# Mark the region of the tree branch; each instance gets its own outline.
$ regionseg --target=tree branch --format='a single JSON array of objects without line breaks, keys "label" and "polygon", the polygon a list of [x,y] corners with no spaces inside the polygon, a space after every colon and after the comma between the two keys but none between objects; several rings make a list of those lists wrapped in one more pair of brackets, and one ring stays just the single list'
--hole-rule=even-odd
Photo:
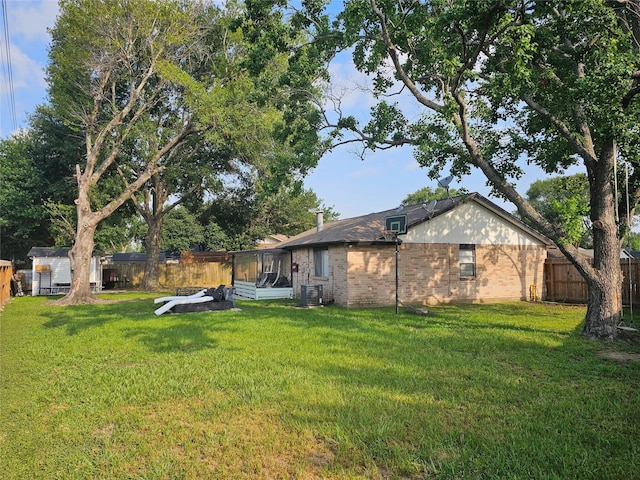
[{"label": "tree branch", "polygon": [[419,103],[437,112],[443,111],[444,106],[436,103],[424,96],[407,74],[401,64],[396,46],[391,40],[387,27],[387,23],[386,18],[382,11],[378,8],[375,0],[370,0],[370,4],[373,12],[378,18],[380,22],[382,31],[382,39],[388,51],[394,66],[396,72],[401,81],[403,82]]},{"label": "tree branch", "polygon": [[152,160],[148,162],[145,170],[138,177],[135,181],[127,185],[125,189],[115,198],[96,213],[100,218],[105,218],[112,213],[131,197],[132,194],[139,189],[156,173],[165,169],[166,167],[158,162],[177,145],[188,136],[197,131],[195,126],[189,124],[179,133],[172,138],[159,150],[155,154]]},{"label": "tree branch", "polygon": [[592,147],[591,151],[584,147],[576,137],[571,132],[562,120],[553,115],[528,95],[524,95],[522,98],[525,103],[536,112],[546,118],[574,148],[583,159],[586,162],[592,165],[597,161],[597,157]]}]

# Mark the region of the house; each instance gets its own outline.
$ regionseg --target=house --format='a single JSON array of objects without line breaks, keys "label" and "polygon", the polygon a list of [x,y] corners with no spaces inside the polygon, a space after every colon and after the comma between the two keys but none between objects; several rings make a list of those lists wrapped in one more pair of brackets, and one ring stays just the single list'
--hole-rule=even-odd
[{"label": "house", "polygon": [[[458,302],[495,302],[527,299],[532,291],[542,292],[544,263],[549,240],[480,194],[475,193],[423,204],[404,207],[328,223],[294,237],[278,246],[291,252],[293,292],[296,298],[311,285],[322,285],[323,302],[331,301],[344,306],[374,306],[395,304],[396,292],[396,247],[398,260],[397,275],[399,301],[405,304],[432,304]],[[399,235],[389,234],[388,230],[400,230]]]},{"label": "house", "polygon": [[[71,275],[70,260],[68,256],[70,248],[62,248],[32,247],[27,256],[32,259],[32,281],[31,290],[33,296],[42,295],[68,293],[71,282]],[[100,256],[94,255],[91,260],[90,271],[90,281],[93,292],[101,291],[102,287],[102,273],[100,260]]]},{"label": "house", "polygon": [[279,244],[285,241],[289,238],[287,235],[279,234],[272,234],[267,236],[258,242],[256,246],[257,249],[269,249],[278,248]]}]

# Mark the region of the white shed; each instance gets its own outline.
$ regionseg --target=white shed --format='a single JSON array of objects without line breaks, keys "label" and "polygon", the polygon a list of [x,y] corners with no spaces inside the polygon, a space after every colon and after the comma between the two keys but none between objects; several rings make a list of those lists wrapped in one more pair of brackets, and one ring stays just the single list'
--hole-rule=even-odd
[{"label": "white shed", "polygon": [[[60,248],[34,247],[29,251],[28,255],[32,260],[32,295],[64,294],[69,291],[71,280],[70,260],[68,256],[70,248]],[[91,260],[90,277],[91,288],[95,292],[102,291],[102,273],[100,260],[99,256],[94,255]]]}]

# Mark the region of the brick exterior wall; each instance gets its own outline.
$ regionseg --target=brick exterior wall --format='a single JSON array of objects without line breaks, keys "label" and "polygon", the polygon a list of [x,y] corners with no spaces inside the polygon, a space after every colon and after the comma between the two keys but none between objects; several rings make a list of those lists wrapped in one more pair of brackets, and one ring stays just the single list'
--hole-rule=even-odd
[{"label": "brick exterior wall", "polygon": [[[546,254],[546,246],[490,245],[475,245],[476,273],[474,278],[459,278],[459,244],[431,244],[405,243],[399,246],[399,298],[405,305],[472,302],[481,303],[529,299],[530,286],[535,285],[539,293],[543,291],[543,271]],[[337,304],[345,306],[374,306],[395,304],[395,249],[393,245],[376,245],[372,246],[342,246],[329,248],[330,277],[314,277],[313,249],[301,249],[293,251],[293,262],[299,265],[299,271],[293,278],[295,295],[299,297],[301,283],[323,284],[325,303],[333,300]]]}]

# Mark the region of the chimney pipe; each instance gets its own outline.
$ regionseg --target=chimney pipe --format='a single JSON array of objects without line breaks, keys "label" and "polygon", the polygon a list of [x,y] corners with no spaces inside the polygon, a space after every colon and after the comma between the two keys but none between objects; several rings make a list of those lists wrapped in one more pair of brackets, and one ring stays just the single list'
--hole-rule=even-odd
[{"label": "chimney pipe", "polygon": [[316,211],[316,223],[317,231],[319,232],[323,230],[323,213],[322,211],[318,211],[317,213]]}]

